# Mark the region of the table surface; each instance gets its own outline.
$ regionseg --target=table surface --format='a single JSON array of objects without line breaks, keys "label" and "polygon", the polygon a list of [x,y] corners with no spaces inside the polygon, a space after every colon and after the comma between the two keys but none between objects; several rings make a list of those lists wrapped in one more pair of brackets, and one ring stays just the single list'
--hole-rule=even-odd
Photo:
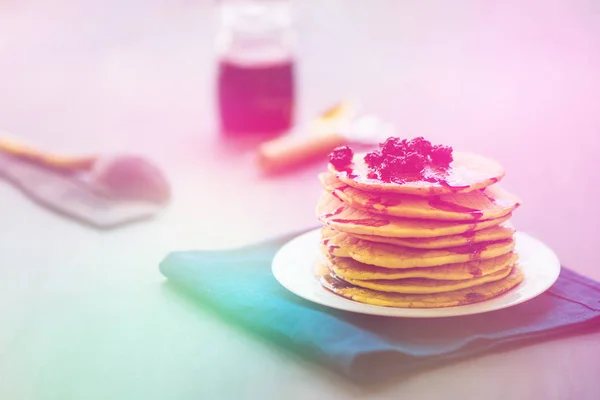
[{"label": "table surface", "polygon": [[[47,149],[73,153],[135,151],[152,158],[171,176],[175,198],[165,214],[156,220],[108,232],[95,231],[41,209],[7,184],[0,184],[0,399],[309,398],[438,398],[441,392],[448,398],[592,399],[600,390],[600,332],[532,346],[429,370],[376,388],[364,388],[289,355],[225,323],[209,311],[185,302],[168,292],[156,265],[170,250],[232,247],[316,224],[313,207],[320,191],[315,174],[325,166],[319,163],[288,175],[264,180],[254,167],[254,154],[241,144],[223,142],[217,133],[214,109],[214,2],[206,0],[36,1],[0,1],[0,127]],[[600,280],[597,263],[600,181],[598,167],[600,108],[600,6],[591,1],[545,2],[543,8],[524,2],[454,2],[451,8],[434,1],[309,1],[296,3],[299,94],[298,121],[302,121],[345,95],[357,94],[367,108],[394,122],[401,133],[449,143],[458,149],[481,152],[503,163],[508,173],[503,185],[523,198],[523,205],[513,217],[518,228],[542,239],[556,251],[565,266]]]}]

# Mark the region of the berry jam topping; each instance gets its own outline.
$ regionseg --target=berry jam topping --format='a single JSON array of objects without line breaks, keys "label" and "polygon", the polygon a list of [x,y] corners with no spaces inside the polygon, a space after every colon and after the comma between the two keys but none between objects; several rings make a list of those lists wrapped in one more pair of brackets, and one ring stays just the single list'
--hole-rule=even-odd
[{"label": "berry jam topping", "polygon": [[352,149],[348,146],[342,146],[336,148],[330,153],[329,158],[331,164],[338,168],[343,168],[351,163],[353,157],[353,153]]},{"label": "berry jam topping", "polygon": [[452,153],[452,148],[447,146],[437,145],[430,150],[430,159],[433,164],[438,166],[447,168],[453,160]]},{"label": "berry jam topping", "polygon": [[426,180],[432,180],[432,176],[423,176],[426,167],[432,168],[443,171],[447,169],[453,160],[451,147],[440,145],[433,145],[427,140],[422,137],[418,137],[411,140],[403,139],[396,137],[390,137],[384,143],[380,144],[380,149],[366,154],[364,160],[369,169],[368,178],[375,179],[380,179],[387,182],[392,182],[401,183],[408,177],[413,177],[426,178]]}]

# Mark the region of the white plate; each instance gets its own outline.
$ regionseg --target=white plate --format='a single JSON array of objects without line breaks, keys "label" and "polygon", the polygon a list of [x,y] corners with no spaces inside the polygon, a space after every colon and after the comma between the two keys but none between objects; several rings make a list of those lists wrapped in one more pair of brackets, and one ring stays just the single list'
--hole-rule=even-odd
[{"label": "white plate", "polygon": [[522,232],[515,233],[516,249],[519,255],[519,264],[524,273],[524,281],[515,288],[504,294],[483,302],[461,306],[431,309],[425,308],[397,308],[369,305],[353,301],[334,294],[321,286],[314,273],[315,262],[320,256],[319,250],[320,228],[299,236],[284,245],[275,256],[272,263],[272,271],[275,277],[285,288],[299,296],[315,303],[342,310],[359,313],[397,317],[428,318],[456,316],[482,313],[509,307],[522,303],[539,295],[551,287],[558,278],[560,271],[560,263],[555,253],[540,241]]}]

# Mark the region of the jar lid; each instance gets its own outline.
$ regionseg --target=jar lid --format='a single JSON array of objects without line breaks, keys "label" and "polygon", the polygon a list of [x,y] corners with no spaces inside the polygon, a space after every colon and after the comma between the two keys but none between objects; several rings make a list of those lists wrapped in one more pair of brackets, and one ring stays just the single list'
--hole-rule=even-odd
[{"label": "jar lid", "polygon": [[291,27],[292,22],[290,0],[226,0],[220,2],[220,17],[222,26],[227,29],[240,33],[249,34],[261,34]]}]

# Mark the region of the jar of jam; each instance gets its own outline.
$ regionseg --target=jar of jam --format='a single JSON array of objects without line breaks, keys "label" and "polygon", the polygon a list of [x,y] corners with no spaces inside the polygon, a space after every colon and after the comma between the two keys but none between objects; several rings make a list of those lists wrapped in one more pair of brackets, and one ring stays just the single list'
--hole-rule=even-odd
[{"label": "jar of jam", "polygon": [[217,85],[218,108],[221,130],[228,135],[259,135],[274,136],[290,129],[293,122],[295,96],[294,73],[294,59],[291,45],[293,33],[289,0],[221,0],[220,5],[220,28],[217,38],[218,62]]}]

